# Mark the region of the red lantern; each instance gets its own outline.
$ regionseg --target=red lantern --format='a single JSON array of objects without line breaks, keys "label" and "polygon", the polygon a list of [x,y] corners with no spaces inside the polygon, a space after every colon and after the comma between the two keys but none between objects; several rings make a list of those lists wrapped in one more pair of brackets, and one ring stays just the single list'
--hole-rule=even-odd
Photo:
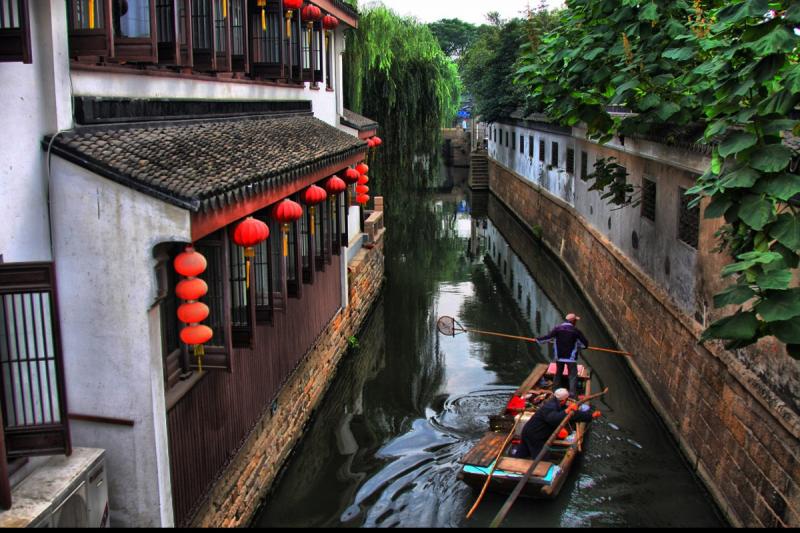
[{"label": "red lantern", "polygon": [[382,145],[382,140],[380,137],[376,136],[374,137],[373,138],[373,142],[374,142],[376,146],[378,146]]},{"label": "red lantern", "polygon": [[324,201],[327,197],[327,192],[322,188],[316,185],[311,185],[306,189],[302,195],[302,199],[307,205],[312,206],[320,203]]},{"label": "red lantern", "polygon": [[180,321],[189,324],[193,324],[201,322],[209,317],[210,311],[208,306],[200,302],[191,302],[180,305],[177,311],[177,314]]},{"label": "red lantern", "polygon": [[291,40],[292,34],[291,30],[292,26],[291,22],[292,16],[292,10],[298,9],[302,6],[303,0],[283,0],[283,5],[285,10],[286,30],[286,35],[287,39]]},{"label": "red lantern", "polygon": [[345,182],[340,178],[338,176],[334,175],[326,181],[325,186],[326,191],[331,195],[335,195],[345,191],[347,186]]},{"label": "red lantern", "polygon": [[358,164],[355,168],[358,173],[364,175],[362,174],[366,174],[369,172],[369,168],[364,162]]},{"label": "red lantern", "polygon": [[358,195],[362,195],[367,193],[370,189],[365,185],[357,185],[356,188],[356,192]]},{"label": "red lantern", "polygon": [[213,336],[213,331],[210,327],[203,325],[193,325],[182,329],[180,333],[180,337],[183,342],[189,345],[199,346],[209,341]]},{"label": "red lantern", "polygon": [[301,12],[301,16],[302,20],[311,24],[316,21],[322,18],[322,12],[317,6],[310,4],[303,8]]},{"label": "red lantern", "polygon": [[207,262],[203,255],[196,252],[192,246],[187,246],[184,251],[176,257],[173,264],[176,271],[179,274],[186,277],[195,277],[205,271],[207,267]]},{"label": "red lantern", "polygon": [[339,24],[339,20],[335,17],[329,14],[323,17],[323,28],[327,30],[335,30]]},{"label": "red lantern", "polygon": [[361,204],[365,204],[369,201],[370,197],[369,195],[365,194],[359,194],[356,199],[357,203]]},{"label": "red lantern", "polygon": [[357,182],[360,176],[359,172],[355,169],[351,168],[348,168],[345,173],[345,180],[348,184],[352,184]]},{"label": "red lantern", "polygon": [[373,148],[375,146],[373,140],[373,139],[369,138],[367,141],[368,148]]},{"label": "red lantern", "polygon": [[284,0],[283,3],[285,9],[289,10],[294,9],[298,9],[302,6],[303,2],[303,0]]},{"label": "red lantern", "polygon": [[249,288],[250,272],[250,259],[256,256],[254,247],[265,240],[269,237],[269,229],[266,223],[252,217],[248,217],[239,223],[234,231],[233,239],[236,244],[245,248],[244,255],[246,262],[246,287]]},{"label": "red lantern", "polygon": [[357,182],[360,185],[366,185],[369,181],[369,177],[366,175],[360,175]]},{"label": "red lantern", "polygon": [[208,287],[205,281],[199,278],[188,278],[190,279],[181,280],[177,285],[175,290],[176,296],[181,299],[191,301],[198,300],[208,292]]},{"label": "red lantern", "polygon": [[288,255],[288,238],[289,224],[299,219],[302,215],[302,207],[297,203],[289,199],[285,199],[274,207],[272,213],[272,217],[280,223],[282,224],[283,242],[283,255],[285,259]]}]

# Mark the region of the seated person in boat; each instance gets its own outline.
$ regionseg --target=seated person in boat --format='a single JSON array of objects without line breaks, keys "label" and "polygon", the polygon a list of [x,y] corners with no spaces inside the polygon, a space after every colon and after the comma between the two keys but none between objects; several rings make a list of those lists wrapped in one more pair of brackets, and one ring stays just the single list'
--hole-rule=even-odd
[{"label": "seated person in boat", "polygon": [[558,389],[561,385],[565,364],[567,368],[569,381],[569,392],[571,397],[575,398],[577,383],[577,361],[581,350],[589,346],[589,342],[581,331],[575,326],[580,317],[572,313],[568,313],[565,318],[565,322],[555,327],[551,332],[544,336],[535,338],[538,343],[549,342],[554,344],[554,362],[556,362],[556,369],[553,387]]},{"label": "seated person in boat", "polygon": [[524,426],[521,435],[522,440],[512,455],[518,458],[535,458],[541,451],[545,443],[569,412],[575,411],[570,420],[576,422],[588,422],[602,415],[600,411],[580,411],[577,404],[566,405],[569,394],[565,388],[559,388],[554,393],[553,397],[542,405],[531,419]]}]

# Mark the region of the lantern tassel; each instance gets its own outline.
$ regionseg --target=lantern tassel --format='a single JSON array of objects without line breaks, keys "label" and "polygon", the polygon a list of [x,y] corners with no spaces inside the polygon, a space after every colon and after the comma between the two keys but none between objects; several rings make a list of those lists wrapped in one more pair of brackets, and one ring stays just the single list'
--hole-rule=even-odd
[{"label": "lantern tassel", "polygon": [[286,29],[287,39],[291,39],[292,35],[291,30],[291,21],[292,15],[291,11],[286,11]]},{"label": "lantern tassel", "polygon": [[227,18],[227,0],[222,0],[222,14],[223,18]]},{"label": "lantern tassel", "polygon": [[266,24],[266,15],[265,10],[266,9],[262,8],[261,13],[261,19],[262,27],[262,31],[266,32],[267,29]]},{"label": "lantern tassel", "polygon": [[316,235],[315,234],[315,207],[311,205],[310,212],[311,217],[310,219],[311,223],[310,224],[310,231],[312,236]]},{"label": "lantern tassel", "polygon": [[202,359],[205,354],[203,345],[199,344],[194,346],[194,354],[197,359],[198,371],[202,373]]},{"label": "lantern tassel", "polygon": [[251,247],[247,247],[244,252],[244,255],[246,259],[246,288],[249,289],[250,285],[250,266],[251,258],[255,257],[255,250]]},{"label": "lantern tassel", "polygon": [[95,29],[95,0],[90,0],[89,3],[88,8],[89,14],[88,12],[89,20],[89,29]]},{"label": "lantern tassel", "polygon": [[288,257],[288,235],[289,229],[288,224],[284,224],[283,227],[283,255],[284,257]]}]

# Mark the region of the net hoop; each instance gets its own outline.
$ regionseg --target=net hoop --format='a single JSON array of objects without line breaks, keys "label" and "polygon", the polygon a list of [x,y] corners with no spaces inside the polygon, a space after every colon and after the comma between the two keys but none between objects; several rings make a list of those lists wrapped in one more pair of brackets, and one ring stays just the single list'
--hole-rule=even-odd
[{"label": "net hoop", "polygon": [[437,330],[442,334],[448,336],[455,336],[456,331],[465,331],[461,324],[456,321],[453,317],[447,316],[441,316],[437,321]]}]

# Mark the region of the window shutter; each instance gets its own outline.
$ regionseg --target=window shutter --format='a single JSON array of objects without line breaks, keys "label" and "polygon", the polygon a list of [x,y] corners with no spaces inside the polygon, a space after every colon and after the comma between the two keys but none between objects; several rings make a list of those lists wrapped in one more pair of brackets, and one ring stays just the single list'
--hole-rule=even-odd
[{"label": "window shutter", "polygon": [[[206,271],[198,277],[206,281],[209,288],[208,294],[201,299],[210,309],[210,315],[205,323],[214,331],[214,336],[204,347],[203,370],[225,370],[230,372],[232,368],[231,359],[232,350],[231,335],[230,295],[224,284],[229,282],[227,243],[224,231],[220,231],[195,243],[195,249],[205,256],[208,265]],[[191,368],[197,370],[197,360],[190,352]]]},{"label": "window shutter", "polygon": [[32,55],[30,39],[30,28],[28,6],[27,0],[0,0],[0,62],[22,62],[28,64],[32,63]]},{"label": "window shutter", "polygon": [[95,63],[103,59],[114,58],[114,41],[112,15],[112,0],[69,0],[68,5],[69,48],[70,57],[83,61]]},{"label": "window shutter", "polygon": [[0,383],[6,450],[9,458],[13,458],[33,455],[70,454],[71,450],[66,400],[54,271],[53,263],[0,264],[0,372],[2,376]]}]

